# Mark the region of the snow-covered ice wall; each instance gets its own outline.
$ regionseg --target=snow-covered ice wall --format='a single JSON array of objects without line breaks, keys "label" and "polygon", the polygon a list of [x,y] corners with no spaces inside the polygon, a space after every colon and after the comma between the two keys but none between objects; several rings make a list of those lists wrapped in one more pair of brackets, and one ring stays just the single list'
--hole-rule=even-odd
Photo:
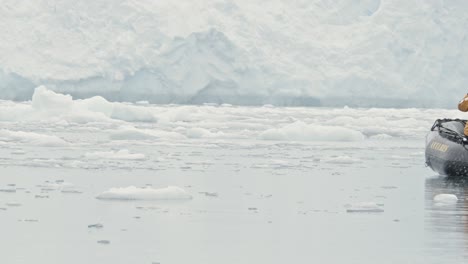
[{"label": "snow-covered ice wall", "polygon": [[158,103],[214,103],[300,105],[327,105],[452,107],[468,89],[468,39],[468,2],[464,0],[281,0],[262,1],[242,0],[159,1],[141,0],[3,0],[0,6],[0,99],[30,100],[35,87],[45,85],[50,89],[78,97],[101,95],[111,100],[124,101],[145,100]]}]

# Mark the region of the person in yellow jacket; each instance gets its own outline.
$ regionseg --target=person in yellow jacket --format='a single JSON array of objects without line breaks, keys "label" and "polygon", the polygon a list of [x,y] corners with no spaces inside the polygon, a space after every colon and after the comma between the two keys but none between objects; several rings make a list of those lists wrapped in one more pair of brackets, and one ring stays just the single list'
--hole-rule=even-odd
[{"label": "person in yellow jacket", "polygon": [[[468,94],[466,95],[465,95],[463,99],[459,102],[458,107],[459,110],[463,112],[468,112]],[[467,122],[464,129],[464,135],[467,136],[468,136],[468,122]]]}]

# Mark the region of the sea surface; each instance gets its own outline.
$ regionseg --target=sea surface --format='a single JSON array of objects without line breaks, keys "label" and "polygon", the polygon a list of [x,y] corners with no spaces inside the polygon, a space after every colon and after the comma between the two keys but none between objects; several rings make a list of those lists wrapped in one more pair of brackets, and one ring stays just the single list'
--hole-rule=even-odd
[{"label": "sea surface", "polygon": [[[67,99],[56,94],[47,94],[28,102],[20,103],[0,101],[0,243],[2,263],[224,263],[422,263],[465,263],[468,258],[468,185],[461,180],[449,180],[426,168],[424,157],[425,135],[435,118],[464,116],[456,111],[435,109],[282,108],[272,106],[248,107],[209,104],[201,106],[151,105],[144,102],[137,104]],[[159,193],[168,186],[176,186],[192,197],[186,200],[170,193],[164,198],[144,194],[149,190]],[[103,192],[115,192],[119,188],[113,200],[96,199]],[[439,194],[458,199],[433,200]],[[139,187],[127,193],[129,186]]]}]

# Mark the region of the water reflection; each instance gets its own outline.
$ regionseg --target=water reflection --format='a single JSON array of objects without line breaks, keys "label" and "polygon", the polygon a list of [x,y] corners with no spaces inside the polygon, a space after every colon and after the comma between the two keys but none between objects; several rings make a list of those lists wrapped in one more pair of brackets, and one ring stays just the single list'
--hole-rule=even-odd
[{"label": "water reflection", "polygon": [[[468,190],[468,179],[459,177],[453,178],[439,177],[427,178],[425,185],[425,219],[426,247],[429,251],[429,255],[439,259],[443,259],[444,263],[464,263],[468,257],[468,202],[467,198]],[[440,194],[453,194],[458,197],[458,201],[454,202],[441,203],[434,201],[434,197]]]}]

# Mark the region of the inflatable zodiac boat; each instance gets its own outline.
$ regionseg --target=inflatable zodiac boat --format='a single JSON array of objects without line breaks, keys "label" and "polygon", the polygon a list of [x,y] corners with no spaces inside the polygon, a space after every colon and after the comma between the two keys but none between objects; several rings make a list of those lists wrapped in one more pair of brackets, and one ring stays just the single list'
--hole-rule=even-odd
[{"label": "inflatable zodiac boat", "polygon": [[441,175],[454,176],[468,176],[468,143],[464,137],[464,128],[467,121],[458,119],[440,119],[435,121],[435,122],[426,138],[426,151],[425,149],[426,164],[436,172]]}]

